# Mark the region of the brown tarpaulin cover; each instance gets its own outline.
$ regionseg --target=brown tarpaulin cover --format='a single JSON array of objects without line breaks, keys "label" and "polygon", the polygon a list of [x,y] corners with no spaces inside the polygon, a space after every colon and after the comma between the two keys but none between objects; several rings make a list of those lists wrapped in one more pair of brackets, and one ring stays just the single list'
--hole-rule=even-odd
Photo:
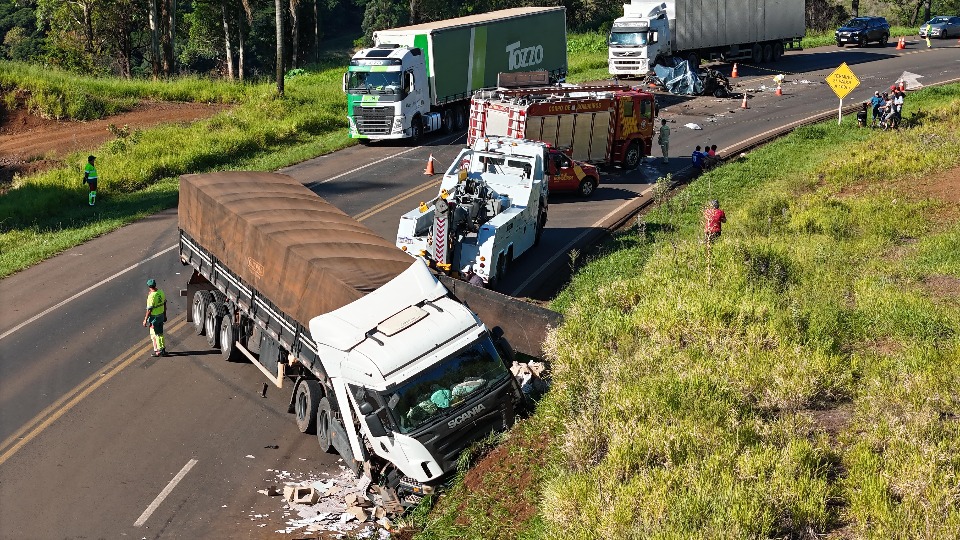
[{"label": "brown tarpaulin cover", "polygon": [[215,172],[180,176],[179,227],[234,272],[282,310],[305,326],[312,318],[344,306],[390,281],[413,264],[412,258],[290,177],[282,174],[258,172]]}]

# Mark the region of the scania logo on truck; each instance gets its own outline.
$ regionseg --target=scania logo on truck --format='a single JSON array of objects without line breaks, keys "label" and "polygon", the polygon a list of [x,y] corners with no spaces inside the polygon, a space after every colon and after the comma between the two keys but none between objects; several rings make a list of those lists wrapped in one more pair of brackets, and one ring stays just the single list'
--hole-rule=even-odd
[{"label": "scania logo on truck", "polygon": [[448,422],[448,427],[453,428],[470,419],[485,409],[484,404],[479,404]]},{"label": "scania logo on truck", "polygon": [[513,70],[524,67],[530,67],[542,63],[544,59],[544,50],[542,45],[531,46],[520,49],[521,42],[517,41],[507,46],[505,50],[508,54],[509,66],[509,70]]}]

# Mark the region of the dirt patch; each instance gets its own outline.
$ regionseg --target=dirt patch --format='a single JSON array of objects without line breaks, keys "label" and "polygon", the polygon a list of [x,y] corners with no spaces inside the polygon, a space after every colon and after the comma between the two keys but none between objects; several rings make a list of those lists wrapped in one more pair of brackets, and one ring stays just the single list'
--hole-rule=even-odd
[{"label": "dirt patch", "polygon": [[944,275],[932,275],[925,278],[923,282],[925,288],[932,298],[941,300],[947,302],[953,302],[960,297],[960,278]]},{"label": "dirt patch", "polygon": [[[480,501],[487,506],[487,513],[492,514],[491,506],[495,505],[498,509],[506,512],[517,527],[521,527],[537,513],[536,499],[531,499],[528,494],[534,486],[535,472],[541,464],[540,460],[546,453],[549,440],[546,436],[541,436],[524,444],[524,453],[526,457],[522,457],[516,452],[511,452],[512,443],[502,444],[494,449],[471,468],[464,477],[464,485],[472,500]],[[458,507],[459,516],[456,520],[457,525],[466,525],[470,522],[466,511],[466,502],[461,502]]]},{"label": "dirt patch", "polygon": [[835,443],[840,433],[844,431],[850,424],[853,418],[853,407],[851,403],[846,402],[832,408],[822,409],[808,409],[803,412],[811,418],[813,428],[818,431],[825,433],[829,437],[831,441]]},{"label": "dirt patch", "polygon": [[213,104],[162,102],[142,102],[131,111],[98,120],[83,122],[47,120],[30,114],[22,110],[5,111],[0,117],[0,188],[8,187],[14,176],[35,173],[61,164],[63,158],[72,152],[94,148],[115,137],[108,126],[128,127],[131,132],[166,123],[183,123],[209,117],[227,108],[224,104]]},{"label": "dirt patch", "polygon": [[945,203],[945,207],[936,212],[936,220],[942,223],[951,223],[960,217],[960,166],[949,170],[933,174],[917,179],[900,179],[887,182],[880,186],[873,184],[856,184],[842,187],[840,194],[845,197],[857,196],[881,187],[885,188],[892,188],[902,193],[907,197],[914,200],[927,199],[933,199]]}]

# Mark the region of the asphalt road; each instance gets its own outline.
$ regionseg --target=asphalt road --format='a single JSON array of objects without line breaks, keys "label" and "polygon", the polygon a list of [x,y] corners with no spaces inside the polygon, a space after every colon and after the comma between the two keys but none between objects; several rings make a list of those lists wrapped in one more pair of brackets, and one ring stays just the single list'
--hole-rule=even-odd
[{"label": "asphalt road", "polygon": [[[276,482],[276,469],[298,474],[339,471],[336,456],[318,454],[312,437],[299,434],[287,412],[288,391],[273,388],[261,399],[262,374],[250,364],[225,362],[183,323],[187,302],[176,294],[189,276],[176,257],[176,211],[170,209],[0,281],[0,539],[209,537],[222,538],[291,538],[279,532],[285,521],[279,502],[255,491]],[[905,70],[921,76],[923,85],[955,79],[960,70],[960,48],[951,39],[928,50],[913,42],[908,50],[830,47],[789,53],[778,66],[788,75],[783,96],[748,90],[750,109],[742,110],[738,99],[660,97],[661,116],[673,122],[672,152],[679,155],[665,168],[648,160],[635,172],[605,174],[593,199],[557,195],[550,202],[550,220],[541,245],[517,261],[503,289],[511,294],[542,298],[546,293],[541,284],[564,271],[570,249],[588,244],[644,202],[656,177],[686,168],[693,145],[717,144],[723,156],[737,153],[786,127],[808,121],[819,114],[836,115],[838,100],[822,80],[843,61],[848,63],[862,83],[844,102],[845,106],[867,99],[874,90],[889,87]],[[284,170],[386,238],[393,239],[400,214],[433,196],[440,179],[421,174],[430,154],[445,168],[463,145],[463,136],[437,137],[418,147],[389,144],[352,147]],[[167,293],[171,317],[167,334],[171,358],[151,359],[146,329],[140,327],[148,277],[154,277]],[[771,86],[773,73],[740,64],[739,90]],[[682,127],[689,122],[703,127],[697,131]]]}]

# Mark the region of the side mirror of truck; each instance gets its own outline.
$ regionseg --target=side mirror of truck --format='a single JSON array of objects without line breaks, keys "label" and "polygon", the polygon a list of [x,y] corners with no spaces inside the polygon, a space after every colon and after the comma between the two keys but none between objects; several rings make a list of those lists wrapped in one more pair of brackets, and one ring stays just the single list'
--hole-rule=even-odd
[{"label": "side mirror of truck", "polygon": [[366,416],[372,414],[374,411],[372,404],[365,401],[360,403],[359,408],[360,413]]},{"label": "side mirror of truck", "polygon": [[345,94],[347,92],[349,73],[350,72],[347,72],[343,74],[342,81],[342,90]]},{"label": "side mirror of truck", "polygon": [[376,413],[375,413],[365,415],[365,421],[371,436],[374,437],[381,437],[386,436],[389,434],[381,420]]},{"label": "side mirror of truck", "polygon": [[494,342],[498,341],[504,336],[504,332],[502,328],[498,326],[496,326],[489,331]]}]

